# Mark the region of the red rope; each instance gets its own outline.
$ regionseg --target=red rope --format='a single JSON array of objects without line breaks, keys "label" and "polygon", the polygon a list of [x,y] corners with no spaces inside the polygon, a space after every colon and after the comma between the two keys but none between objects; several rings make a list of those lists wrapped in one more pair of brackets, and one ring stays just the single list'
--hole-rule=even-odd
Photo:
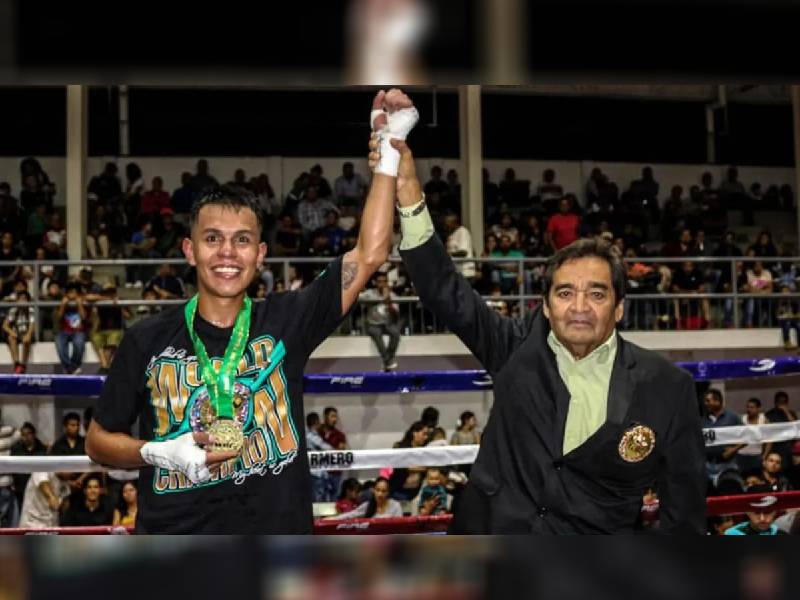
[{"label": "red rope", "polygon": [[728,515],[736,515],[759,510],[750,506],[751,503],[760,501],[769,496],[776,497],[776,502],[769,506],[770,510],[785,510],[795,508],[800,508],[800,491],[783,492],[733,495],[707,498],[707,513],[709,516]]}]

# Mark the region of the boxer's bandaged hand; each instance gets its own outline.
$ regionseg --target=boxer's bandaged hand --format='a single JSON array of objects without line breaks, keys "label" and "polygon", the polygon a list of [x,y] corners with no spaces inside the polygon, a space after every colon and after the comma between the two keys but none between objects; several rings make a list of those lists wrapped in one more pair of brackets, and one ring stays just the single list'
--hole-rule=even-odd
[{"label": "boxer's bandaged hand", "polygon": [[155,441],[148,442],[142,446],[140,453],[144,461],[148,464],[173,471],[180,471],[194,483],[200,483],[206,481],[210,478],[210,473],[206,463],[206,452],[197,445],[191,432],[190,432],[173,439],[159,442]]},{"label": "boxer's bandaged hand", "polygon": [[404,140],[419,120],[418,111],[413,107],[409,107],[390,112],[380,109],[372,110],[370,120],[373,129],[379,136],[379,150],[380,157],[377,165],[374,170],[375,173],[381,173],[392,176],[397,176],[400,159],[400,152],[391,146],[390,139],[397,139]]}]

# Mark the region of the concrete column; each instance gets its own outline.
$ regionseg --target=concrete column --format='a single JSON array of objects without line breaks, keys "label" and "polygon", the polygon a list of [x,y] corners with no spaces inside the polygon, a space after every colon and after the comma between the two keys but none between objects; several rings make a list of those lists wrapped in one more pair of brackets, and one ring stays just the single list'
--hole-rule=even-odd
[{"label": "concrete column", "polygon": [[463,85],[459,88],[459,136],[462,171],[460,175],[462,189],[461,196],[462,221],[472,235],[474,251],[479,255],[483,248],[484,226],[484,207],[482,174],[481,85]]},{"label": "concrete column", "polygon": [[67,85],[66,175],[66,209],[67,251],[69,258],[73,260],[83,258],[85,245],[86,223],[86,208],[88,129],[88,87],[81,85]]},{"label": "concrete column", "polygon": [[128,109],[129,105],[128,94],[128,86],[122,85],[118,89],[119,95],[119,156],[130,156],[129,124]]},{"label": "concrete column", "polygon": [[492,0],[479,3],[483,21],[481,44],[485,58],[486,76],[481,80],[487,83],[505,85],[514,84],[518,85],[527,81],[526,54],[526,43],[527,3],[521,0]]}]

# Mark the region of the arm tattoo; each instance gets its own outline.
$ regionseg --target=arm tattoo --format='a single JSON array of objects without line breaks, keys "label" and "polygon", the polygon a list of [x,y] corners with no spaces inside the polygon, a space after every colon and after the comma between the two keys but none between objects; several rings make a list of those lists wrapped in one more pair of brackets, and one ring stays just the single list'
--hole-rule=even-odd
[{"label": "arm tattoo", "polygon": [[349,289],[354,281],[358,272],[358,264],[355,262],[347,262],[342,264],[342,272],[341,279],[342,289],[345,290]]}]

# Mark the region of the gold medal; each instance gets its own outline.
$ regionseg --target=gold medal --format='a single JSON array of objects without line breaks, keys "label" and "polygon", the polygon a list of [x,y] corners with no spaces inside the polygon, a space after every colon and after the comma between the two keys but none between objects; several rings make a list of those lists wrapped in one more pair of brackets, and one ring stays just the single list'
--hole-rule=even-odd
[{"label": "gold medal", "polygon": [[216,419],[207,430],[210,435],[214,436],[214,441],[210,449],[217,452],[226,451],[240,452],[243,446],[244,440],[244,436],[241,428],[235,420],[227,419]]},{"label": "gold medal", "polygon": [[637,425],[625,431],[619,443],[618,450],[621,458],[627,462],[635,463],[644,460],[653,450],[655,446],[655,432],[650,428],[643,425]]}]

